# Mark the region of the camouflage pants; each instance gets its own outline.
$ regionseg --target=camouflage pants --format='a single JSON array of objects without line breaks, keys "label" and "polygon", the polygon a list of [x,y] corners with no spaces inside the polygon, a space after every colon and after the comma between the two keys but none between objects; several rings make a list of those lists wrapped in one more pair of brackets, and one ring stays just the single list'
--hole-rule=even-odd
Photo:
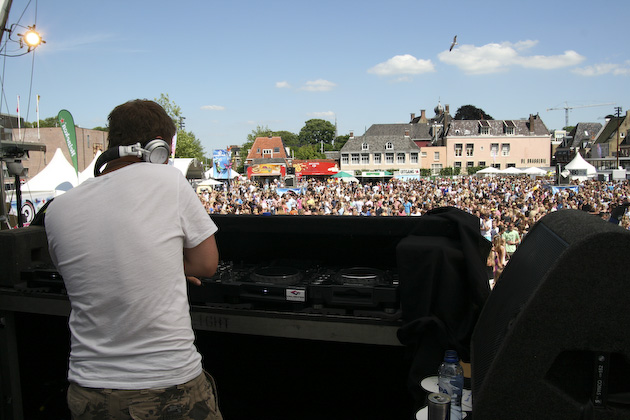
[{"label": "camouflage pants", "polygon": [[178,419],[193,420],[222,420],[222,416],[219,410],[216,389],[213,378],[205,372],[196,378],[184,384],[162,389],[130,390],[121,390],[86,388],[73,383],[69,387],[67,397],[68,406],[74,420],[112,420],[116,419],[139,420],[174,420]]}]

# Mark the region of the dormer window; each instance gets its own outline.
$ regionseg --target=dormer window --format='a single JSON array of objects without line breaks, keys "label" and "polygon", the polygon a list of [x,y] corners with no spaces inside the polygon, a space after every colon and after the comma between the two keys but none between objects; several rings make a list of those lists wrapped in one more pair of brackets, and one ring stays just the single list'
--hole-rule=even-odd
[{"label": "dormer window", "polygon": [[386,145],[386,150],[393,150],[394,148],[393,143],[391,142],[387,142]]},{"label": "dormer window", "polygon": [[516,133],[516,126],[514,122],[510,120],[506,120],[508,121],[504,121],[504,130],[506,135],[515,135]]},{"label": "dormer window", "polygon": [[489,122],[485,120],[481,120],[480,122],[479,120],[479,133],[482,135],[489,135],[490,133],[490,126]]},{"label": "dormer window", "polygon": [[362,150],[369,150],[369,146],[367,142],[363,142],[365,143],[362,143]]}]

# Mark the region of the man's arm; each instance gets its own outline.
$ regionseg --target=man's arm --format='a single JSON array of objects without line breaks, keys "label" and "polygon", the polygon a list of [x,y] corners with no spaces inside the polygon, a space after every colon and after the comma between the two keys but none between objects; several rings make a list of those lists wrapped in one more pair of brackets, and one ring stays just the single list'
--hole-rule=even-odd
[{"label": "man's arm", "polygon": [[194,248],[184,248],[183,256],[184,260],[184,271],[186,276],[199,277],[211,277],[216,271],[218,263],[218,251],[214,235],[212,235],[206,239]]}]

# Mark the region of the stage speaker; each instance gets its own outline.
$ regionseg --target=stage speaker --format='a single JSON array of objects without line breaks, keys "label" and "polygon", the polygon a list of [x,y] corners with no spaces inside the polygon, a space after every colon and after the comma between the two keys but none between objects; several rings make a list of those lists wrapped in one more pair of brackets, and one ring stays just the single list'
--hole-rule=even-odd
[{"label": "stage speaker", "polygon": [[546,215],[532,227],[509,262],[485,304],[474,330],[471,345],[473,412],[475,420],[520,419],[630,419],[630,269],[627,262],[630,251],[630,232],[588,213],[576,210],[561,210]]}]

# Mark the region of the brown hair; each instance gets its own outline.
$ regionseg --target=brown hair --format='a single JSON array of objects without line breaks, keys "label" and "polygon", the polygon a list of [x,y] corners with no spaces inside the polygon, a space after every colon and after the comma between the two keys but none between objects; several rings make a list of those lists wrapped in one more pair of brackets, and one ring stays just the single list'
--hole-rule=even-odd
[{"label": "brown hair", "polygon": [[161,138],[170,144],[176,131],[176,127],[172,119],[160,105],[153,101],[147,100],[135,99],[119,105],[112,110],[108,117],[109,125],[108,144],[108,148],[117,147],[123,145],[131,145],[140,142],[143,146],[150,141],[156,138]]}]

